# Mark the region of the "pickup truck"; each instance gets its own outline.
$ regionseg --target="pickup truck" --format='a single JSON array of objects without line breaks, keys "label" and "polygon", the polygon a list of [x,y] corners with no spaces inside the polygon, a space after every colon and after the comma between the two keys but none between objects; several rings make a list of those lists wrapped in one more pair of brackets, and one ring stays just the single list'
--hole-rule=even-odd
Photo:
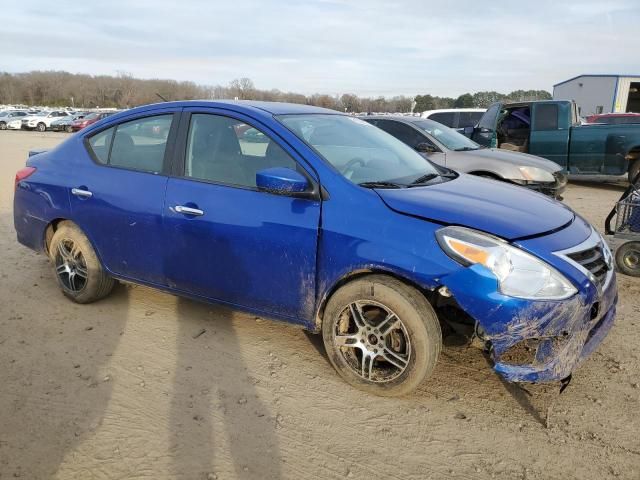
[{"label": "pickup truck", "polygon": [[640,124],[619,125],[581,124],[575,103],[568,101],[533,101],[518,103],[494,103],[487,110],[471,133],[471,139],[482,145],[527,153],[549,159],[559,164],[573,177],[610,177],[627,175],[630,181],[640,173]]}]

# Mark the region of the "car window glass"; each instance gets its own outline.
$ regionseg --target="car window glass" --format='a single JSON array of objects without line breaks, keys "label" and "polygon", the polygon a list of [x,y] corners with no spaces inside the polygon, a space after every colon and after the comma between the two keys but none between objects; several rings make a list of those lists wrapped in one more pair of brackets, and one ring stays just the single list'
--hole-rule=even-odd
[{"label": "car window glass", "polygon": [[297,169],[297,164],[275,141],[256,128],[233,118],[209,114],[193,114],[190,122],[185,163],[185,176],[214,182],[247,187],[256,187],[256,173],[267,168],[282,167]]},{"label": "car window glass", "polygon": [[419,143],[423,143],[425,140],[425,136],[410,126],[403,123],[391,120],[378,120],[377,126],[397,138],[410,147],[415,148]]},{"label": "car window glass", "polygon": [[497,116],[500,109],[500,104],[495,104],[488,109],[483,115],[478,123],[478,127],[493,130],[495,129]]},{"label": "car window glass", "polygon": [[96,134],[89,138],[89,143],[90,147],[98,161],[103,164],[108,164],[108,156],[112,137],[115,127],[113,127],[106,130],[100,132]]},{"label": "car window glass", "polygon": [[482,116],[484,112],[460,112],[458,122],[457,128],[461,128],[472,127],[476,126],[476,125]]},{"label": "car window glass", "polygon": [[[108,165],[150,172],[158,172],[162,171],[166,145],[172,121],[173,115],[169,114],[160,116],[148,117],[119,124],[116,128],[108,160]],[[91,138],[90,144],[99,134]]]},{"label": "car window glass", "polygon": [[534,119],[534,130],[556,130],[558,127],[558,104],[538,104],[536,107]]},{"label": "car window glass", "polygon": [[454,126],[454,122],[455,114],[454,112],[441,112],[432,114],[428,117],[429,119],[450,127]]}]

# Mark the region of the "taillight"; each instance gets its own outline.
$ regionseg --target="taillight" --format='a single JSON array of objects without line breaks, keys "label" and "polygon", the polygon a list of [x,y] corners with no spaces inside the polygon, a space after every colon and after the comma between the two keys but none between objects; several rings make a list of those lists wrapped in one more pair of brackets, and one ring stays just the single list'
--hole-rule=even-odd
[{"label": "taillight", "polygon": [[16,173],[15,178],[15,188],[17,189],[18,183],[27,178],[31,175],[36,171],[36,167],[24,167]]}]

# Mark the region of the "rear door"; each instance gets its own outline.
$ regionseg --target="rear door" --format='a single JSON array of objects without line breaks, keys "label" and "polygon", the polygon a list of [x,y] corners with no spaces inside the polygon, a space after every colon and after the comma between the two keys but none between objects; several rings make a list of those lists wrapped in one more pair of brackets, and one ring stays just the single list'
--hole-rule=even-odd
[{"label": "rear door", "polygon": [[475,142],[486,147],[493,148],[497,148],[497,127],[498,117],[502,109],[502,103],[493,103],[488,109],[481,118],[471,137]]},{"label": "rear door", "polygon": [[284,141],[264,125],[243,115],[216,109],[188,109],[183,116],[175,158],[176,172],[168,181],[164,211],[165,268],[169,284],[172,288],[215,300],[300,321],[312,319],[315,303],[316,255],[320,217],[320,200],[269,193],[256,189],[256,173],[266,168],[283,167],[298,170],[315,183],[314,174]]},{"label": "rear door", "polygon": [[531,107],[532,115],[531,129],[529,145],[529,153],[549,159],[560,165],[565,170],[569,170],[568,159],[570,130],[571,126],[569,120],[571,111],[566,107],[571,104],[547,103],[548,102],[537,103],[534,102]]},{"label": "rear door", "polygon": [[107,269],[118,276],[153,284],[165,285],[162,261],[162,207],[168,177],[167,173],[173,141],[176,132],[179,109],[166,109],[150,115],[127,118],[122,122],[86,136],[84,140],[87,156],[69,173],[71,184],[71,207],[74,219],[89,237]]}]

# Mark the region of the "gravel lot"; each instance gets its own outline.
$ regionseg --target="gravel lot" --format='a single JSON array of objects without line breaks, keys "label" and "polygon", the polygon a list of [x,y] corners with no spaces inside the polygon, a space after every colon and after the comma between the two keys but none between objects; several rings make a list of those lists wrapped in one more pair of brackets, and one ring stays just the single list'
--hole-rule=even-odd
[{"label": "gravel lot", "polygon": [[[119,286],[110,298],[84,307],[67,301],[56,287],[47,260],[16,243],[12,215],[13,175],[24,164],[28,149],[52,147],[67,136],[62,134],[4,131],[0,133],[0,265],[0,478],[49,479],[234,479],[320,479],[349,478],[412,479],[470,478],[533,479],[640,478],[640,349],[640,280],[619,276],[620,300],[617,324],[596,353],[577,371],[569,388],[559,397],[556,386],[534,386],[527,392],[501,382],[478,350],[464,346],[447,345],[432,379],[410,398],[380,399],[352,389],[335,374],[324,355],[320,340],[298,329],[240,313],[179,298],[143,287]],[[620,194],[621,185],[571,184],[565,201],[600,228],[606,214]]]}]

